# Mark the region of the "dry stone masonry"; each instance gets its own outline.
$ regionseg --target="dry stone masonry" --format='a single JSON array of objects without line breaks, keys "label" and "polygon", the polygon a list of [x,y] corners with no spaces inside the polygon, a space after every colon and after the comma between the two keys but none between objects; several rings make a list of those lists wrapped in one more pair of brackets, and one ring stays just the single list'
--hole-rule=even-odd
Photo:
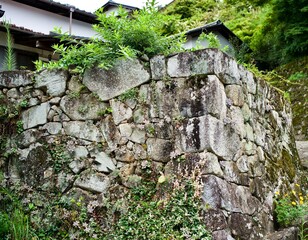
[{"label": "dry stone masonry", "polygon": [[[10,147],[15,149],[16,154],[6,159],[3,153],[8,150],[8,146],[3,150],[0,165],[5,174],[8,185],[18,182],[24,183],[41,194],[41,202],[52,191],[56,189],[64,195],[83,194],[94,200],[117,185],[122,189],[128,189],[134,186],[140,178],[139,173],[144,167],[151,166],[167,176],[198,168],[200,169],[203,183],[202,201],[207,210],[203,217],[208,229],[212,231],[214,239],[266,239],[266,235],[274,231],[273,220],[273,210],[274,192],[289,188],[296,182],[296,173],[299,169],[299,161],[293,137],[290,107],[278,90],[271,87],[263,80],[257,78],[232,58],[214,48],[199,51],[181,53],[166,57],[157,55],[148,62],[126,60],[120,61],[112,70],[104,70],[96,68],[86,71],[84,77],[72,76],[66,71],[44,71],[33,74],[25,71],[0,73],[1,98],[5,98],[8,104],[16,106],[25,101],[29,104],[22,108],[21,116],[23,133],[11,133]],[[120,178],[120,182],[115,182],[111,174],[116,171]]]}]

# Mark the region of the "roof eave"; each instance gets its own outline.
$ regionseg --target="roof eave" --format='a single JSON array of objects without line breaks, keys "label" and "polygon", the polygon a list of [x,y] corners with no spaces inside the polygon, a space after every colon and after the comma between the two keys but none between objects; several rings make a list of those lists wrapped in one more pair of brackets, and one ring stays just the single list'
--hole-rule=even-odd
[{"label": "roof eave", "polygon": [[193,29],[186,32],[185,35],[196,36],[200,35],[203,32],[207,33],[208,32],[217,31],[227,39],[230,40],[235,38],[238,39],[242,44],[242,40],[240,39],[228,28],[219,20],[216,21],[205,25],[204,26]]},{"label": "roof eave", "polygon": [[140,10],[139,9],[138,7],[134,7],[129,5],[122,4],[111,1],[108,1],[107,3],[102,6],[102,7],[104,10],[110,8],[108,7],[113,7],[113,6],[117,7],[122,6],[122,7],[132,11],[136,10]]}]

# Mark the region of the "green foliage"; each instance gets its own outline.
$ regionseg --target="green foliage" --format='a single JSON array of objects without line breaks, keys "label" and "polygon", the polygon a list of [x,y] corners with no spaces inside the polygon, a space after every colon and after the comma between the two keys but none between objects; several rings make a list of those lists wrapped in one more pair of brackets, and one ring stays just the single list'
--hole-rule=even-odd
[{"label": "green foliage", "polygon": [[83,198],[81,197],[77,199],[65,197],[54,196],[50,195],[48,199],[44,203],[44,208],[37,208],[34,203],[31,202],[22,204],[16,195],[4,188],[0,188],[0,196],[1,200],[0,205],[0,239],[29,240],[42,240],[69,239],[73,236],[77,239],[99,239],[102,234],[102,231],[97,220],[97,214],[95,210],[98,206],[98,201],[91,201],[86,205]]},{"label": "green foliage", "polygon": [[1,239],[6,239],[23,240],[30,239],[31,234],[29,223],[29,219],[28,215],[24,212],[20,203],[18,200],[11,192],[4,188],[0,188],[0,196],[1,200],[0,211],[0,235]]},{"label": "green foliage", "polygon": [[127,210],[120,218],[116,224],[106,235],[104,239],[147,239],[154,240],[177,239],[212,239],[209,233],[205,228],[199,217],[200,209],[200,204],[199,200],[195,195],[195,189],[191,181],[186,181],[182,182],[174,189],[173,189],[169,196],[159,201],[156,197],[157,192],[161,191],[165,192],[167,186],[166,179],[158,178],[160,179],[159,183],[143,181],[141,185],[132,190],[132,194],[128,196],[127,202],[129,203]]},{"label": "green foliage", "polygon": [[209,42],[209,46],[207,47],[212,48],[220,48],[221,46],[221,45],[217,36],[218,35],[216,35],[211,32],[212,33],[206,34],[205,35],[205,39]]},{"label": "green foliage", "polygon": [[279,192],[275,192],[278,199],[276,202],[276,206],[275,211],[277,215],[277,218],[278,222],[281,226],[300,225],[303,220],[308,216],[308,195],[306,195],[300,190],[300,186],[296,184],[296,188],[289,193],[286,194],[281,197],[279,196]]},{"label": "green foliage", "polygon": [[4,26],[6,30],[6,43],[7,45],[5,54],[5,58],[4,62],[3,69],[8,71],[15,70],[16,68],[16,57],[13,50],[13,42],[10,31],[10,23],[5,21],[4,22]]},{"label": "green foliage", "polygon": [[207,34],[203,32],[204,33],[201,33],[196,42],[196,46],[195,47],[191,49],[193,51],[201,49],[205,48],[204,47],[202,44],[203,41],[206,40],[209,42],[208,48],[218,48],[220,47],[220,43],[217,37],[217,36],[212,33]]},{"label": "green foliage", "polygon": [[113,111],[111,107],[106,107],[108,108],[99,111],[98,114],[98,115],[103,116],[108,115],[106,114],[111,114]]},{"label": "green foliage", "polygon": [[169,21],[165,30],[172,34],[184,31],[192,28],[201,26],[220,19],[239,37],[245,42],[249,43],[256,30],[262,22],[267,11],[264,5],[267,1],[232,1],[198,0],[194,1],[190,0],[176,0],[165,9],[164,13],[173,17],[173,21]]},{"label": "green foliage", "polygon": [[21,108],[25,108],[28,107],[29,103],[28,100],[25,99],[23,100],[19,103],[19,105]]},{"label": "green foliage", "polygon": [[58,173],[65,167],[65,165],[69,163],[70,159],[70,157],[66,149],[64,144],[62,144],[59,142],[57,142],[57,143],[49,145],[48,148],[51,155],[53,159],[53,167],[55,172]]},{"label": "green foliage", "polygon": [[139,92],[137,88],[133,88],[129,90],[119,96],[118,98],[120,101],[133,100],[137,100],[138,94]]},{"label": "green foliage", "polygon": [[26,99],[24,99],[19,102],[12,102],[2,95],[0,95],[0,119],[4,122],[8,122],[15,118],[16,118],[21,115],[20,114],[22,108],[26,108],[28,105],[28,100]]},{"label": "green foliage", "polygon": [[[44,214],[32,214],[32,223],[34,227],[33,231],[35,231],[37,238],[34,240],[68,239],[74,238],[75,239],[101,239],[102,231],[98,221],[98,216],[96,211],[99,205],[97,201],[90,201],[87,205],[82,197],[76,198],[70,198],[63,196],[52,199],[46,205],[45,209],[41,210]],[[42,216],[46,216],[48,217],[47,221],[43,221]]]},{"label": "green foliage", "polygon": [[78,112],[81,114],[86,114],[89,110],[90,109],[86,106],[79,106],[78,108]]},{"label": "green foliage", "polygon": [[156,131],[154,126],[152,124],[148,124],[146,127],[146,129],[147,133],[153,136],[155,136]]},{"label": "green foliage", "polygon": [[101,11],[96,12],[99,23],[93,26],[97,33],[97,37],[87,41],[74,39],[67,34],[62,34],[60,29],[56,29],[62,43],[52,46],[61,57],[58,62],[51,62],[44,64],[39,61],[35,63],[38,70],[45,67],[50,68],[59,68],[70,69],[77,72],[84,72],[85,69],[98,65],[102,68],[107,69],[113,66],[117,59],[123,58],[130,59],[145,54],[150,57],[160,53],[167,54],[181,50],[182,36],[168,37],[163,33],[163,29],[165,22],[169,17],[161,14],[156,6],[155,0],[146,2],[146,7],[138,11],[134,11],[131,16],[122,8],[115,14],[107,15]]},{"label": "green foliage", "polygon": [[307,139],[308,137],[308,114],[307,116],[308,108],[308,97],[307,93],[308,89],[308,57],[303,57],[281,66],[275,70],[278,74],[282,76],[283,80],[279,78],[275,78],[272,84],[282,90],[289,93],[291,101],[292,112],[293,118],[293,125],[297,134],[302,136]]},{"label": "green foliage", "polygon": [[22,133],[24,130],[23,126],[23,122],[20,120],[16,122],[17,133]]},{"label": "green foliage", "polygon": [[272,66],[276,66],[280,64],[289,62],[291,60],[308,54],[308,44],[307,37],[308,27],[307,10],[307,0],[302,0],[298,1],[292,0],[273,0],[271,6],[271,11],[269,11],[263,24],[252,43],[252,48],[256,51],[258,59],[271,64]]},{"label": "green foliage", "polygon": [[[192,28],[201,26],[219,19],[225,23],[227,27],[237,35],[246,45],[236,47],[240,54],[236,54],[242,61],[251,62],[253,58],[258,61],[260,66],[264,69],[272,69],[280,64],[285,63],[302,56],[306,56],[308,52],[308,43],[307,39],[308,23],[307,13],[308,9],[307,4],[307,0],[302,0],[298,1],[294,0],[255,0],[238,1],[232,0],[221,1],[209,0],[176,0],[164,10],[164,14],[171,16],[170,20],[165,28],[165,31],[172,34],[188,30]],[[253,54],[246,50],[248,45],[254,52]]]},{"label": "green foliage", "polygon": [[297,72],[293,73],[293,74],[289,76],[288,80],[292,81],[296,81],[305,79],[306,78],[307,80],[308,76],[306,73],[300,72]]}]

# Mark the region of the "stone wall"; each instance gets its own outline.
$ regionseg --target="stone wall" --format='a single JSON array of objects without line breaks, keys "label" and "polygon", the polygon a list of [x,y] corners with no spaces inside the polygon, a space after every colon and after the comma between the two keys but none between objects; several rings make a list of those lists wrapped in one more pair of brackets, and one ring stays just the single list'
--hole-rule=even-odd
[{"label": "stone wall", "polygon": [[[204,215],[204,222],[213,233],[214,239],[263,239],[266,234],[273,231],[273,204],[275,191],[283,191],[296,183],[299,161],[293,138],[290,107],[278,90],[274,89],[223,53],[213,48],[199,51],[181,53],[171,56],[157,56],[148,61],[120,61],[111,71],[95,68],[87,71],[83,77],[72,75],[64,71],[43,71],[39,73],[21,72],[0,72],[1,103],[8,107],[8,111],[2,111],[1,135],[10,134],[10,143],[3,147],[0,165],[5,174],[7,186],[18,182],[26,184],[41,194],[41,202],[53,191],[59,191],[62,195],[83,194],[95,198],[109,191],[116,184],[111,174],[117,170],[121,181],[116,183],[124,190],[133,187],[140,178],[140,171],[148,166],[167,176],[198,169],[203,183],[202,201],[208,210]],[[15,110],[20,112],[22,123],[12,116],[10,124],[3,119]],[[13,128],[15,124],[19,133],[14,130],[8,131],[9,127]]]}]

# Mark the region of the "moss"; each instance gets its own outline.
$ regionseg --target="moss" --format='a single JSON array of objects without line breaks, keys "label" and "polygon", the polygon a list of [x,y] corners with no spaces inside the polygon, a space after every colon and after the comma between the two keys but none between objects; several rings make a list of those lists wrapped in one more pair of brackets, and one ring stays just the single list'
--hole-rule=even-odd
[{"label": "moss", "polygon": [[32,149],[29,153],[26,161],[22,163],[18,164],[16,162],[16,165],[18,165],[19,171],[22,177],[26,182],[28,184],[31,186],[41,186],[44,182],[44,173],[48,167],[52,165],[49,161],[50,157],[48,153],[44,147],[43,146],[39,146],[37,147]]},{"label": "moss", "polygon": [[291,182],[294,180],[296,174],[296,170],[295,166],[296,166],[295,162],[293,158],[289,153],[289,152],[284,149],[283,149],[281,157],[282,168],[285,173],[286,173],[288,177]]},{"label": "moss", "polygon": [[308,140],[308,114],[307,116],[308,108],[308,99],[307,95],[308,89],[308,57],[305,57],[292,62],[291,62],[276,69],[277,73],[283,76],[287,80],[283,81],[276,81],[274,85],[284,91],[289,93],[290,97],[292,110],[293,114],[293,123],[295,132],[298,136],[297,138],[301,140]]},{"label": "moss", "polygon": [[269,163],[266,167],[266,173],[271,183],[273,183],[277,182],[280,174],[279,173],[279,167],[280,169],[279,165],[278,165],[274,163],[269,161]]},{"label": "moss", "polygon": [[[268,164],[266,166],[266,172],[270,181],[273,183],[276,183],[282,174],[288,176],[289,181],[292,182],[294,181],[297,171],[298,161],[298,157],[296,156],[291,156],[289,152],[283,148],[280,158],[276,159],[273,159],[267,156],[267,160]],[[294,148],[293,153],[297,153]]]}]

